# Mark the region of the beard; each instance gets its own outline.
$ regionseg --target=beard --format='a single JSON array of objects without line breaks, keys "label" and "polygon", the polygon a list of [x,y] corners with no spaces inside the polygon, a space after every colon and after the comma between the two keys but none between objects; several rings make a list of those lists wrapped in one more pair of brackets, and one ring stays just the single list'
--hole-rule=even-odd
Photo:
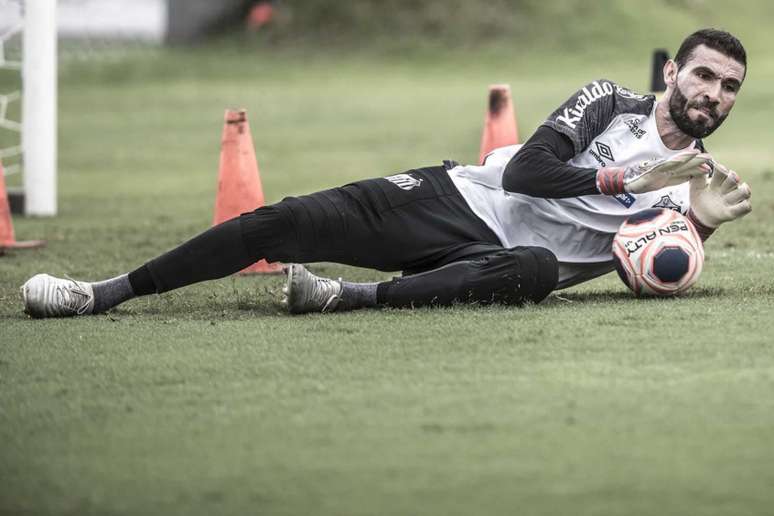
[{"label": "beard", "polygon": [[[690,103],[676,84],[675,89],[669,101],[669,111],[670,115],[677,126],[682,132],[694,138],[700,139],[710,135],[721,125],[728,115],[726,114],[720,115],[717,110],[717,103],[704,99],[700,101],[691,101]],[[692,108],[700,109],[705,108],[709,110],[709,117],[713,122],[710,126],[710,120],[692,120],[688,115],[688,110]]]}]

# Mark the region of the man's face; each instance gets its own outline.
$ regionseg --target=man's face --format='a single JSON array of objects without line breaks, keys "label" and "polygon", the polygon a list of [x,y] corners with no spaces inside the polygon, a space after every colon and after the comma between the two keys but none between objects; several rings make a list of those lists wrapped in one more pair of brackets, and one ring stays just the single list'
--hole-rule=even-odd
[{"label": "man's face", "polygon": [[709,135],[719,127],[728,115],[734,104],[745,73],[745,67],[734,59],[700,44],[693,51],[689,59],[682,68],[673,70],[672,83],[673,90],[669,102],[669,111],[672,118],[681,131],[695,138],[703,138]]}]

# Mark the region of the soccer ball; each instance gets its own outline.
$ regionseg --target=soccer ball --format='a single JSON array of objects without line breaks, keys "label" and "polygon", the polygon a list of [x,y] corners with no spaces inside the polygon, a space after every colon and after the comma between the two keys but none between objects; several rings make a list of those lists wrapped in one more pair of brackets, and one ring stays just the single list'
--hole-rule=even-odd
[{"label": "soccer ball", "polygon": [[704,259],[704,251],[702,241],[692,224],[682,214],[669,209],[655,208],[639,212],[629,217],[620,227],[613,241],[613,253],[616,269],[623,282],[638,296],[643,295],[667,296],[681,294],[696,282],[702,270]]}]

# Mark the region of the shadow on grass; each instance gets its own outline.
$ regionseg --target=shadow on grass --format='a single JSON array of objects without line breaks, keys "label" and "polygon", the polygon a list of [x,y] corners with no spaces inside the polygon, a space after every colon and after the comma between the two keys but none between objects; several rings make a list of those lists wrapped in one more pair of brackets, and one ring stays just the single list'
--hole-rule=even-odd
[{"label": "shadow on grass", "polygon": [[684,294],[679,296],[668,296],[664,297],[654,296],[648,296],[638,297],[626,290],[616,291],[567,292],[556,292],[550,295],[541,305],[560,305],[569,303],[602,304],[630,302],[644,303],[642,302],[655,303],[673,302],[680,300],[702,299],[715,298],[727,295],[726,288],[695,288]]},{"label": "shadow on grass", "polygon": [[[95,315],[112,322],[133,318],[145,318],[155,320],[179,320],[224,321],[249,320],[258,317],[292,317],[280,302],[281,296],[279,289],[264,287],[249,291],[233,291],[225,295],[213,294],[209,296],[198,294],[188,295],[183,291],[137,299],[115,308],[104,314]],[[626,290],[577,292],[554,292],[539,305],[520,307],[458,303],[450,307],[393,308],[372,309],[368,311],[380,311],[386,314],[423,314],[464,311],[536,310],[561,307],[576,303],[580,305],[617,305],[625,303],[665,303],[716,298],[729,295],[725,288],[696,288],[679,297],[637,297]],[[17,319],[29,318],[19,308],[15,314],[3,314],[4,318]]]}]

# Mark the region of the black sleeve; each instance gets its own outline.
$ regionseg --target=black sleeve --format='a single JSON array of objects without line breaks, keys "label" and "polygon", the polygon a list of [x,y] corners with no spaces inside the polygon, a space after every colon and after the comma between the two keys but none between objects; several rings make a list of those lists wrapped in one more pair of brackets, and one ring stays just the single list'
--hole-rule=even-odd
[{"label": "black sleeve", "polygon": [[576,154],[573,143],[569,137],[543,124],[513,157],[507,165],[503,175],[503,187],[506,191],[544,198],[564,198],[598,194],[595,168],[579,168],[565,163]]},{"label": "black sleeve", "polygon": [[563,198],[598,194],[596,183],[596,168],[579,168],[566,164],[570,159],[584,151],[593,140],[604,131],[619,113],[633,113],[646,114],[650,113],[656,97],[639,95],[606,79],[599,79],[586,85],[572,95],[558,108],[551,115],[511,160],[508,164],[503,176],[503,188],[507,191],[545,198]]}]

